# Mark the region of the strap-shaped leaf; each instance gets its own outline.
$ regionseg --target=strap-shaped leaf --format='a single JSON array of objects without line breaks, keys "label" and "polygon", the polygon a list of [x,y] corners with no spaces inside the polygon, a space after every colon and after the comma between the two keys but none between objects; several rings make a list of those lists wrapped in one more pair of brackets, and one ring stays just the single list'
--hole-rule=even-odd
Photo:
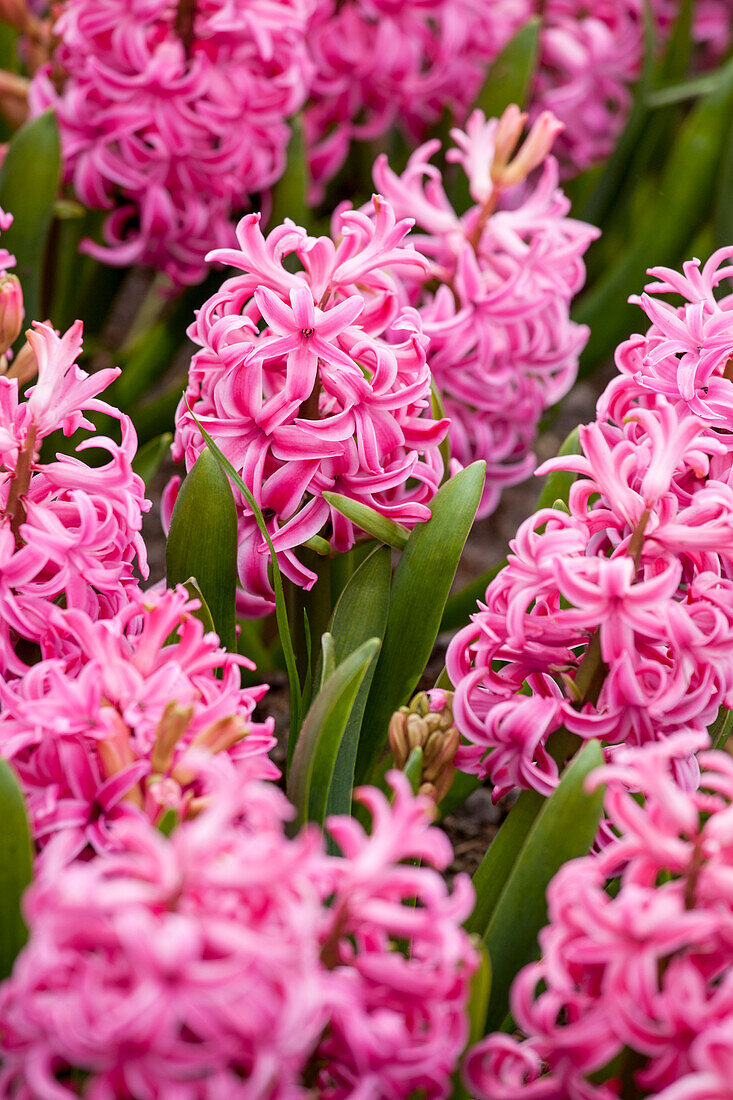
[{"label": "strap-shaped leaf", "polygon": [[367,641],[340,664],[326,682],[309,709],[298,738],[288,776],[287,794],[297,811],[296,828],[308,820],[322,824],[325,818],[327,798],[339,749],[353,704],[367,668],[380,644],[378,637]]},{"label": "strap-shaped leaf", "polygon": [[417,525],[411,534],[395,572],[386,631],[366,708],[357,757],[356,777],[359,782],[367,780],[385,746],[389,721],[392,714],[413,692],[432,650],[440,625],[446,601],[465,542],[472,525],[484,485],[485,463],[476,462],[445,483],[434,497],[431,506],[432,518],[425,523]]},{"label": "strap-shaped leaf", "polygon": [[227,477],[212,453],[204,449],[181,486],[173,511],[166,549],[166,563],[167,581],[170,586],[195,578],[208,607],[221,642],[231,652],[236,652],[235,611],[237,567],[237,520],[234,499]]},{"label": "strap-shaped leaf", "polygon": [[468,624],[471,614],[477,611],[477,601],[484,598],[486,590],[489,584],[506,564],[506,559],[504,559],[458,592],[450,596],[446,603],[440,626],[439,632],[455,630]]},{"label": "strap-shaped leaf", "polygon": [[[730,126],[730,114],[733,101],[733,62],[728,62],[722,71],[724,75],[716,89],[700,100],[679,129],[662,174],[661,185],[653,187],[656,199],[652,218],[646,202],[639,210],[638,223],[624,232],[628,244],[593,287],[583,297],[574,313],[574,320],[590,325],[591,335],[581,359],[581,374],[586,374],[610,358],[616,345],[636,324],[634,307],[619,304],[643,287],[650,254],[658,265],[674,264],[709,215],[721,169],[722,157]],[[648,181],[645,177],[639,186],[648,190]]]},{"label": "strap-shaped leaf", "polygon": [[0,980],[6,978],[11,972],[15,958],[27,939],[27,930],[21,914],[21,895],[32,880],[32,843],[24,801],[14,773],[8,763],[2,759],[0,763]]},{"label": "strap-shaped leaf", "polygon": [[2,245],[16,256],[17,264],[14,270],[22,284],[27,323],[35,319],[43,320],[42,284],[45,248],[60,180],[60,143],[55,116],[52,111],[47,111],[26,123],[11,139],[0,173],[0,208],[14,215],[13,225],[2,235]]},{"label": "strap-shaped leaf", "polygon": [[340,494],[324,491],[322,495],[330,505],[357,526],[383,543],[396,549],[403,550],[411,533],[406,527],[389,519],[367,505]]},{"label": "strap-shaped leaf", "polygon": [[[391,579],[391,553],[388,547],[380,546],[375,549],[356,570],[341,593],[333,613],[331,628],[338,657],[344,660],[370,638],[383,639],[388,617]],[[350,813],[356,756],[363,715],[376,666],[376,653],[365,673],[350,713],[339,750],[329,792],[327,813]]]},{"label": "strap-shaped leaf", "polygon": [[535,16],[526,22],[507,44],[492,64],[476,104],[478,108],[482,109],[487,117],[499,117],[510,103],[522,107],[526,104],[536,67],[539,43],[540,19]]},{"label": "strap-shaped leaf", "polygon": [[588,774],[602,763],[602,752],[599,744],[594,741],[587,744],[566,768],[559,785],[537,815],[500,896],[494,905],[485,936],[493,968],[492,986],[486,1030],[495,1030],[500,1027],[508,1011],[509,990],[514,977],[521,968],[538,955],[538,933],[547,921],[546,891],[551,879],[565,862],[587,853],[597,833],[603,804],[603,788],[587,793],[583,787]]}]

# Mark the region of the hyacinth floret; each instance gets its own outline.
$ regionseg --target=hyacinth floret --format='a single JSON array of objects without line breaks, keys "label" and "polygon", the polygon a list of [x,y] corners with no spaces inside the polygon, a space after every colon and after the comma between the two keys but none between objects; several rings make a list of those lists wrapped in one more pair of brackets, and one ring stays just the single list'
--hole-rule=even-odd
[{"label": "hyacinth floret", "polygon": [[280,774],[266,754],[274,746],[273,721],[255,722],[253,712],[267,687],[240,688],[240,667],[255,667],[245,658],[226,653],[193,613],[198,606],[183,589],[138,594],[110,620],[94,622],[82,611],[56,612],[56,630],[76,656],[73,666],[56,656],[35,664],[20,679],[0,684],[0,753],[13,763],[26,798],[35,840],[42,848],[59,832],[67,836],[71,854],[115,848],[121,820],[141,814],[155,825],[169,809],[181,818],[200,812],[209,793],[196,765],[196,750],[227,754],[233,762],[246,761],[249,775],[272,779]]},{"label": "hyacinth floret", "polygon": [[[137,571],[147,577],[146,551],[141,537],[142,513],[149,508],[142,481],[131,469],[138,442],[131,420],[97,396],[120,374],[118,369],[105,369],[90,375],[75,363],[82,349],[82,324],[78,321],[61,337],[49,325],[36,322],[27,335],[27,344],[8,373],[0,378],[0,450],[3,454],[0,493],[4,518],[0,530],[0,608],[0,673],[20,674],[37,646],[45,656],[56,655],[59,642],[49,613],[55,601],[96,619],[111,616],[138,591]],[[70,437],[80,430],[95,432],[95,426],[84,413],[103,413],[120,422],[121,443],[103,435],[89,435],[76,446],[77,456],[91,450],[110,455],[108,463],[91,467],[74,454],[59,454],[49,462],[41,451],[42,443],[57,430]],[[38,379],[21,400],[18,377],[11,376],[23,359],[33,361]]]},{"label": "hyacinth floret", "polygon": [[[549,152],[562,126],[549,112],[541,115],[516,151],[527,117],[513,105],[498,119],[488,119],[478,110],[471,115],[465,132],[454,129],[447,159],[460,165],[467,178],[473,205],[459,217],[443,188],[441,171],[430,161],[441,145],[429,141],[413,154],[405,172],[399,177],[390,169],[385,156],[378,157],[374,170],[375,183],[401,217],[412,216],[416,221],[415,245],[431,261],[427,271],[413,269],[402,276],[409,302],[419,310],[425,332],[430,338],[428,362],[450,420],[451,453],[463,466],[477,459],[486,460],[488,476],[478,515],[489,515],[498,503],[502,488],[527,478],[536,463],[531,450],[543,411],[562,397],[575,381],[579,355],[588,339],[588,329],[569,320],[570,301],[585,283],[584,252],[599,233],[592,227],[568,217],[570,203],[558,187],[558,165]],[[539,167],[539,176],[528,185],[525,179]]]},{"label": "hyacinth floret", "polygon": [[[721,707],[733,704],[733,663],[728,642],[733,624],[733,489],[730,435],[733,383],[725,373],[733,350],[726,329],[728,299],[716,304],[713,288],[730,273],[729,250],[715,255],[702,271],[697,261],[686,266],[684,276],[664,269],[651,271],[658,280],[640,301],[653,323],[646,337],[632,337],[616,353],[621,372],[599,401],[597,421],[579,429],[580,454],[551,460],[539,473],[563,469],[578,475],[570,490],[567,511],[543,508],[519,527],[507,565],[490,585],[472,623],[451,642],[446,665],[456,688],[453,713],[469,744],[458,751],[457,764],[494,780],[497,795],[517,785],[549,793],[557,781],[557,766],[547,748],[548,738],[563,726],[583,738],[600,737],[610,746],[659,740],[684,725],[703,734]],[[688,302],[674,309],[650,294],[680,292]]]},{"label": "hyacinth floret", "polygon": [[679,784],[676,768],[705,743],[699,734],[679,733],[665,742],[620,751],[614,763],[595,772],[591,784],[608,783],[605,806],[614,837],[600,852],[565,864],[547,889],[549,923],[540,934],[541,960],[520,971],[511,988],[511,1011],[522,1037],[492,1034],[471,1050],[465,1066],[470,1094],[482,1100],[540,1100],[610,1100],[615,1096],[650,1095],[662,1100],[723,1100],[730,1095],[733,1036],[733,762],[725,752],[702,752],[699,757],[702,772],[699,787],[685,790]]},{"label": "hyacinth floret", "polygon": [[136,0],[126,4],[115,0],[72,0],[64,5],[52,29],[57,42],[52,59],[33,78],[29,102],[33,115],[53,106],[59,121],[66,179],[86,206],[107,211],[102,244],[86,241],[83,248],[98,259],[115,265],[148,264],[165,273],[175,286],[200,282],[208,271],[204,259],[208,249],[234,244],[234,221],[249,205],[249,196],[270,188],[284,172],[290,131],[287,121],[302,105],[310,83],[311,67],[306,48],[306,30],[313,6],[310,0]]},{"label": "hyacinth floret", "polygon": [[[431,381],[424,336],[416,310],[401,305],[398,278],[403,270],[424,269],[426,260],[403,240],[413,222],[397,219],[390,204],[376,195],[368,212],[340,209],[333,218],[333,237],[313,237],[289,220],[263,237],[259,215],[246,215],[237,228],[239,248],[216,251],[211,258],[241,269],[200,310],[188,333],[201,350],[192,359],[188,388],[178,410],[174,456],[190,469],[205,444],[190,409],[235,467],[263,512],[283,574],[299,586],[311,588],[317,575],[298,559],[296,550],[316,534],[327,538],[333,551],[344,552],[353,545],[358,532],[321,494],[329,489],[366,504],[387,517],[409,526],[430,517],[429,504],[444,474],[439,445],[447,430],[447,421],[432,418]],[[273,591],[267,574],[268,549],[247,502],[238,493],[241,609],[253,616],[273,609]]]},{"label": "hyacinth floret", "polygon": [[68,866],[67,838],[60,836],[47,848],[39,877],[24,900],[30,938],[0,996],[3,1061],[0,1090],[25,1100],[51,1089],[56,1096],[206,1100],[225,1091],[237,1097],[306,1097],[317,1081],[319,1094],[331,1097],[384,1094],[408,1098],[419,1086],[429,1098],[442,1096],[467,1037],[466,1006],[476,956],[462,925],[474,902],[469,882],[461,879],[451,895],[438,871],[450,860],[450,844],[430,824],[429,800],[414,797],[402,776],[392,772],[393,805],[376,790],[359,793],[375,820],[370,836],[352,819],[332,819],[327,823],[343,854],[328,855],[318,830],[308,828],[289,840],[283,830],[293,811],[277,788],[246,773],[249,764],[202,756],[198,762],[215,794],[199,815],[180,824],[168,839],[137,816],[120,823],[115,851]]}]

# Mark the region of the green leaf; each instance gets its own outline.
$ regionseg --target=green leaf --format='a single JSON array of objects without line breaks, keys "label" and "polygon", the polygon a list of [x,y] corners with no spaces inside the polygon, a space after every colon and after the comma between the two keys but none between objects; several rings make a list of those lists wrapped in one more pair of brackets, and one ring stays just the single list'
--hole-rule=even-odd
[{"label": "green leaf", "polygon": [[359,781],[367,780],[385,745],[390,716],[413,692],[431,653],[441,622],[448,594],[481,497],[485,478],[485,462],[476,462],[445,483],[431,502],[431,520],[416,526],[410,536],[395,572],[387,628],[367,703],[357,757],[356,775]]},{"label": "green leaf", "polygon": [[481,863],[473,875],[473,882],[476,893],[476,905],[465,926],[469,932],[484,936],[498,901],[538,814],[547,800],[536,791],[522,791],[493,839]]},{"label": "green leaf", "polygon": [[163,460],[169,451],[173,436],[169,431],[145,443],[138,451],[132,463],[134,472],[142,478],[147,490],[158,471]]},{"label": "green leaf", "polygon": [[418,793],[422,774],[423,760],[423,749],[419,746],[415,746],[411,751],[406,762],[403,770],[411,785],[414,794]]},{"label": "green leaf", "polygon": [[[434,377],[431,380],[431,408],[432,416],[435,421],[439,421],[447,417],[443,399]],[[447,431],[445,437],[439,446],[440,453],[443,460],[444,469],[443,482],[449,479],[450,473],[451,452],[450,443],[450,433]]]},{"label": "green leaf", "polygon": [[[579,475],[570,471],[559,470],[546,475],[536,506],[535,511],[545,508],[555,508],[559,500],[567,505],[571,487]],[[576,455],[582,453],[579,436],[579,430],[576,426],[566,438],[558,452],[558,456]]]},{"label": "green leaf", "polygon": [[272,212],[268,225],[273,226],[281,225],[285,218],[290,218],[299,225],[307,228],[311,227],[311,208],[307,200],[309,178],[304,140],[302,119],[298,116],[291,120],[291,135],[288,147],[286,170],[273,190],[273,201]]},{"label": "green leaf", "polygon": [[[383,639],[388,617],[391,579],[391,552],[387,546],[378,546],[360,565],[341,592],[332,617],[331,628],[337,651],[343,660],[355,651],[370,637]],[[356,755],[363,715],[376,666],[376,653],[366,671],[348,719],[337,758],[328,799],[327,813],[350,813],[351,806]]]},{"label": "green leaf", "polygon": [[404,549],[410,534],[407,528],[385,517],[367,505],[337,493],[325,491],[321,494],[330,505],[361,529],[387,545],[399,550]]},{"label": "green leaf", "polygon": [[517,972],[538,955],[538,933],[547,921],[546,890],[551,880],[564,863],[587,853],[597,833],[603,805],[603,789],[599,788],[589,795],[583,788],[588,774],[602,763],[603,755],[599,744],[594,741],[588,743],[565,769],[558,787],[539,812],[493,910],[484,938],[493,964],[492,987],[487,1022],[487,1031],[497,1030],[507,1015],[510,986]]},{"label": "green leaf", "polygon": [[723,749],[733,728],[733,711],[722,705],[719,710],[717,718],[708,730],[712,749]]},{"label": "green leaf", "polygon": [[56,119],[52,111],[47,111],[25,124],[11,139],[0,173],[0,208],[13,214],[13,225],[2,235],[2,245],[16,256],[17,264],[14,270],[22,284],[27,322],[43,319],[42,282],[46,244],[53,215],[54,204],[60,183],[60,145]]},{"label": "green leaf", "polygon": [[367,641],[341,663],[327,680],[308,711],[297,741],[288,777],[287,794],[297,811],[296,829],[308,820],[322,824],[325,818],[327,799],[338,753],[351,709],[368,666],[380,644],[378,637]]},{"label": "green leaf", "polygon": [[[485,1022],[491,987],[491,959],[484,943],[476,944],[480,959],[478,968],[471,977],[471,993],[468,1006],[469,1036],[465,1050],[469,1050],[485,1036]],[[462,1079],[460,1063],[453,1074],[453,1087],[450,1100],[471,1100],[470,1095]]]},{"label": "green leaf", "polygon": [[733,100],[733,61],[723,68],[724,77],[718,87],[699,102],[679,129],[662,174],[661,185],[654,187],[654,207],[645,202],[635,223],[626,234],[629,244],[580,302],[574,312],[574,319],[591,327],[591,336],[581,359],[581,374],[587,374],[608,360],[619,342],[635,327],[636,319],[634,306],[623,304],[631,294],[642,289],[650,257],[656,265],[674,265],[709,214],[719,176],[723,151],[729,132],[731,107]]},{"label": "green leaf", "polygon": [[21,900],[23,893],[32,880],[32,844],[25,804],[14,772],[5,760],[0,760],[0,980],[7,978],[10,974],[16,957],[27,940],[27,930],[21,914]]},{"label": "green leaf", "polygon": [[190,415],[198,427],[207,445],[230,480],[241,492],[253,513],[259,529],[269,549],[272,569],[272,578],[276,607],[276,619],[288,675],[290,698],[290,744],[294,743],[300,721],[301,693],[295,656],[288,620],[281,574],[270,535],[260,508],[252,494],[238,473],[200,422],[186,402]]},{"label": "green leaf", "polygon": [[727,247],[733,240],[733,122],[730,126],[725,149],[723,154],[713,216],[714,248]]},{"label": "green leaf", "polygon": [[327,631],[322,637],[321,669],[322,667],[320,687],[321,689],[325,686],[325,682],[331,677],[336,668],[336,650],[334,638],[332,634]]},{"label": "green leaf", "polygon": [[712,91],[716,90],[725,79],[725,75],[720,69],[684,81],[649,93],[646,98],[646,103],[649,108],[656,109],[672,105],[705,95]]},{"label": "green leaf", "polygon": [[445,818],[465,802],[471,794],[481,786],[481,781],[477,776],[456,770],[450,789],[438,806],[441,818]]},{"label": "green leaf", "polygon": [[[191,598],[199,601],[201,606],[194,614],[201,622],[206,633],[215,632],[216,630],[211,611],[195,578],[191,577],[183,583]],[[178,636],[176,630],[175,639]]]},{"label": "green leaf", "polygon": [[487,118],[499,117],[510,103],[523,108],[527,103],[537,61],[541,20],[537,15],[528,20],[507,44],[491,66],[476,104],[485,114]]},{"label": "green leaf", "polygon": [[215,628],[224,647],[230,652],[236,652],[236,619],[235,612],[237,569],[237,518],[234,498],[227,478],[214,456],[208,450],[204,450],[181,485],[173,511],[166,549],[166,574],[169,587],[195,578],[211,614]]},{"label": "green leaf", "polygon": [[180,817],[178,813],[173,807],[168,807],[157,823],[157,829],[168,838],[180,822]]}]

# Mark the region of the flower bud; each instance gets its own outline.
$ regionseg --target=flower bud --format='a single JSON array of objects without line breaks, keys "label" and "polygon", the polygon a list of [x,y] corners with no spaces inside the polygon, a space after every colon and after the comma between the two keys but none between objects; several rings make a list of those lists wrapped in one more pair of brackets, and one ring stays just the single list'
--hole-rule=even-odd
[{"label": "flower bud", "polygon": [[460,743],[460,736],[453,722],[452,705],[452,693],[436,689],[417,694],[408,706],[403,706],[393,715],[389,725],[389,742],[397,768],[404,769],[412,749],[419,747],[423,753],[423,762],[419,788],[419,792],[433,799],[437,805],[447,793],[452,783],[455,771],[453,760]]},{"label": "flower bud", "polygon": [[190,724],[193,714],[193,706],[182,707],[175,702],[169,702],[158,725],[151,758],[151,769],[154,774],[164,774],[169,770],[172,764],[176,746]]},{"label": "flower bud", "polygon": [[0,354],[4,354],[12,345],[20,334],[24,317],[23,297],[21,285],[19,280],[14,274],[7,274],[0,277]]},{"label": "flower bud", "polygon": [[549,154],[556,138],[565,126],[549,111],[544,111],[534,122],[527,137],[519,150],[513,157],[527,116],[521,113],[513,104],[504,113],[499,121],[496,137],[495,153],[491,171],[491,179],[495,186],[502,189],[513,186],[524,181],[530,173],[542,163]]}]

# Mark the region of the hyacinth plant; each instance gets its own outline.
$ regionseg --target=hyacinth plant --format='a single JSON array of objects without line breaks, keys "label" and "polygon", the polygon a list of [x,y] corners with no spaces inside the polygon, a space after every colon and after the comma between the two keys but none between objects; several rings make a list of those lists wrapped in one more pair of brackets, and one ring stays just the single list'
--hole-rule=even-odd
[{"label": "hyacinth plant", "polygon": [[[523,0],[70,0],[52,5],[0,0],[0,110],[7,142],[0,167],[0,546],[0,1095],[11,1100],[217,1100],[220,1096],[488,1100],[508,1098],[714,1100],[730,1097],[733,767],[724,751],[733,709],[733,295],[730,0],[527,1]],[[474,518],[492,515],[504,489],[533,472],[535,440],[577,378],[615,356],[616,370],[594,414],[538,472],[547,479],[534,513],[520,525],[505,562],[450,595]],[[504,818],[472,878],[455,866],[445,820],[483,782]],[[147,571],[163,539],[142,531],[153,503],[165,530],[165,576]],[[640,306],[650,327],[629,339],[632,312]]]}]

